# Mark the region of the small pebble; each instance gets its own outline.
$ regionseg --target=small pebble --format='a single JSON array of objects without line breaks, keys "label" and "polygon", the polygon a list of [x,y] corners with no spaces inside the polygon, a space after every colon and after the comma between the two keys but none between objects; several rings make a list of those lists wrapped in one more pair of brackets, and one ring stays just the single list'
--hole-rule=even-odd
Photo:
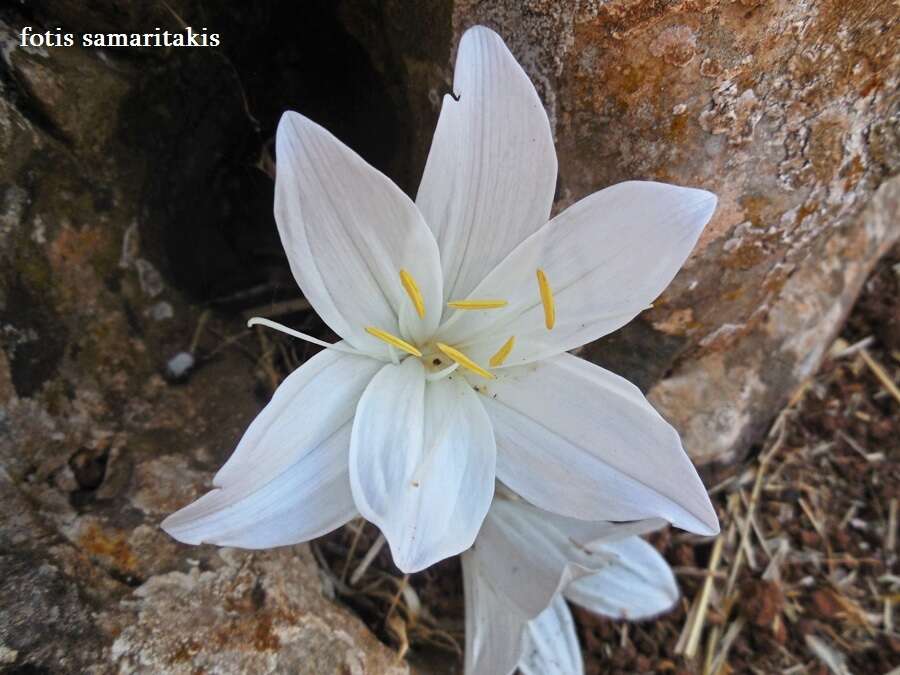
[{"label": "small pebble", "polygon": [[145,313],[152,319],[156,321],[160,321],[174,317],[174,311],[172,306],[169,302],[161,301],[151,306]]},{"label": "small pebble", "polygon": [[166,377],[172,381],[182,381],[189,375],[195,364],[195,357],[189,352],[183,351],[178,353],[167,362],[166,369]]}]

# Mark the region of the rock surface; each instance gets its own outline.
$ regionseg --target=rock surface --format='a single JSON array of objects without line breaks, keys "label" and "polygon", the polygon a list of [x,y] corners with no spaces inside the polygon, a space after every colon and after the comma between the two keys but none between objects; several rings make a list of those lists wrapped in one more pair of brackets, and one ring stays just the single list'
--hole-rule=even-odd
[{"label": "rock surface", "polygon": [[[637,382],[683,435],[686,448],[699,463],[732,461],[746,451],[797,387],[814,372],[873,264],[900,235],[895,186],[885,184],[900,171],[900,55],[894,46],[900,38],[900,7],[895,3],[848,3],[837,0],[684,0],[674,1],[615,0],[562,3],[541,0],[449,1],[426,10],[413,1],[385,2],[381,16],[394,64],[404,76],[407,104],[417,125],[429,129],[417,137],[413,163],[423,163],[441,96],[452,83],[452,51],[464,29],[479,22],[498,30],[536,84],[555,131],[560,171],[557,210],[604,186],[629,179],[649,179],[705,188],[719,195],[719,208],[685,269],[652,309],[623,330],[584,349],[584,355]],[[347,11],[349,25],[383,62],[385,49],[366,29],[365,13]]]},{"label": "rock surface", "polygon": [[[900,234],[900,57],[897,53],[900,5],[832,0],[700,0],[555,3],[535,0],[246,3],[198,9],[197,3],[42,0],[0,7],[0,594],[0,669],[25,672],[193,672],[402,673],[408,669],[355,618],[332,600],[306,546],[255,553],[179,546],[157,529],[162,517],[201,493],[275,383],[275,373],[247,354],[273,351],[243,327],[239,311],[295,295],[271,217],[271,138],[281,110],[298,109],[323,123],[414,193],[443,94],[451,81],[453,48],[465,27],[480,21],[499,30],[536,83],[554,126],[560,160],[559,208],[620,179],[643,178],[704,187],[720,194],[719,210],[686,269],[651,311],[621,332],[585,349],[585,355],[639,382],[684,435],[686,446],[699,462],[728,461],[742,454],[794,389],[815,367],[875,260]],[[17,47],[17,32],[24,25],[77,32],[140,31],[154,25],[177,31],[184,22],[222,32],[223,50],[96,50]]]},{"label": "rock surface", "polygon": [[[257,552],[178,545],[158,528],[162,518],[208,489],[210,479],[263,401],[272,384],[238,348],[214,350],[231,334],[239,347],[256,339],[237,318],[204,317],[179,283],[185,277],[243,283],[239,260],[239,246],[223,244],[223,221],[244,216],[222,197],[234,175],[225,168],[242,162],[241,140],[256,138],[234,83],[234,71],[221,56],[145,54],[16,47],[21,25],[52,27],[56,20],[88,22],[67,30],[126,30],[162,20],[112,12],[120,3],[72,3],[35,3],[32,17],[0,9],[0,393],[0,671],[28,673],[381,673],[401,675],[409,668],[375,638],[358,618],[335,602],[307,545]],[[261,218],[269,229],[270,193]]]}]

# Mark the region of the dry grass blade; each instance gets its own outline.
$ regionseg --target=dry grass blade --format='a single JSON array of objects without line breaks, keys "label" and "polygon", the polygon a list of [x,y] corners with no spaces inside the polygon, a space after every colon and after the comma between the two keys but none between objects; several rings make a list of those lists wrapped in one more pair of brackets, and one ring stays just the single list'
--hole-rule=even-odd
[{"label": "dry grass blade", "polygon": [[404,658],[409,649],[410,645],[405,623],[401,617],[395,615],[387,617],[386,623],[389,630],[398,640],[400,644],[396,657],[398,662]]},{"label": "dry grass blade", "polygon": [[833,647],[823,640],[812,635],[806,635],[805,640],[810,650],[834,675],[852,675],[846,664],[846,658],[844,654]]},{"label": "dry grass blade", "polygon": [[210,310],[204,310],[198,319],[192,339],[188,350],[191,354],[195,354],[204,329],[210,317]]},{"label": "dry grass blade", "polygon": [[708,669],[705,671],[705,675],[720,675],[720,673],[726,672],[728,654],[731,648],[744,626],[744,622],[743,618],[739,618],[729,626],[720,644],[719,650]]},{"label": "dry grass blade", "polygon": [[884,458],[884,454],[879,452],[871,453],[867,452],[859,443],[843,431],[838,431],[838,436],[848,444],[852,449],[858,453],[868,462],[881,462]]},{"label": "dry grass blade", "polygon": [[351,545],[345,559],[340,578],[342,582],[346,582],[347,576],[351,562],[355,554],[361,536],[365,527],[365,520],[358,518],[355,521],[356,528],[354,534]]},{"label": "dry grass blade", "polygon": [[874,336],[870,335],[862,339],[851,345],[841,338],[836,339],[830,351],[830,357],[834,359],[841,359],[855,354],[871,345],[875,340]]},{"label": "dry grass blade", "polygon": [[717,538],[713,548],[708,567],[708,575],[704,582],[700,595],[695,604],[695,608],[688,620],[687,638],[683,650],[676,649],[676,653],[681,653],[687,658],[692,658],[696,655],[705,621],[713,585],[714,575],[717,569],[725,541],[725,537],[721,535]]},{"label": "dry grass blade", "polygon": [[798,503],[805,514],[816,531],[823,540],[825,539],[825,534],[823,526],[813,512],[807,501],[800,497]]},{"label": "dry grass blade", "polygon": [[887,528],[885,535],[885,543],[884,545],[885,553],[889,556],[894,553],[896,546],[898,511],[898,498],[892,498],[889,507],[889,514]]},{"label": "dry grass blade", "polygon": [[[766,470],[771,460],[784,444],[786,429],[786,411],[779,416],[772,430],[777,429],[777,436],[770,449],[761,455],[746,514],[740,528],[740,544],[730,571],[726,589],[726,596],[731,596],[743,560],[744,552],[749,546],[749,538],[755,510],[758,504]],[[802,396],[805,387],[798,392],[797,397]]]},{"label": "dry grass blade", "polygon": [[378,538],[368,551],[360,564],[351,576],[349,582],[351,586],[355,586],[365,573],[386,542],[386,540],[383,534],[379,534]]},{"label": "dry grass blade", "polygon": [[401,580],[395,593],[392,598],[386,614],[386,622],[390,619],[402,595],[405,588],[407,587],[409,579],[409,574],[405,574]]},{"label": "dry grass blade", "polygon": [[900,390],[885,370],[871,355],[865,348],[860,350],[860,354],[866,364],[872,371],[887,391],[900,403]]}]

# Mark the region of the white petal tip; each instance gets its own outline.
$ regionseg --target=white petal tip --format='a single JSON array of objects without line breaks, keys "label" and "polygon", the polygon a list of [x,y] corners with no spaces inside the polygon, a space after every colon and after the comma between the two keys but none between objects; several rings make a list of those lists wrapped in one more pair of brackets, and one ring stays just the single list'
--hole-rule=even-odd
[{"label": "white petal tip", "polygon": [[698,476],[696,491],[702,491],[703,504],[697,504],[695,500],[699,495],[690,500],[686,499],[679,501],[681,507],[677,512],[664,516],[672,526],[700,536],[712,537],[720,534],[720,526],[718,516]]},{"label": "white petal tip", "polygon": [[694,188],[679,188],[691,195],[685,199],[693,205],[696,215],[694,222],[698,231],[702,231],[711,218],[717,208],[718,198],[714,193],[702,189]]},{"label": "white petal tip", "polygon": [[420,572],[445,559],[455,554],[446,554],[442,551],[433,551],[411,550],[398,550],[390,545],[390,537],[388,541],[394,565],[404,574],[411,574]]},{"label": "white petal tip", "polygon": [[292,121],[297,121],[305,119],[304,116],[295,111],[287,110],[282,113],[279,122],[279,127],[283,124]]},{"label": "white petal tip", "polygon": [[276,131],[276,167],[277,165],[279,147],[285,151],[289,150],[284,144],[291,139],[295,139],[300,137],[300,135],[318,129],[324,129],[316,123],[298,112],[288,110],[283,113],[279,121]]},{"label": "white petal tip", "polygon": [[471,548],[474,542],[474,535],[470,541],[465,541],[456,546],[438,548],[434,546],[415,546],[416,542],[400,541],[395,541],[398,545],[393,545],[391,536],[385,534],[394,564],[403,574],[410,574],[420,572],[438,563],[455,555],[460,555]]},{"label": "white petal tip", "polygon": [[401,560],[395,557],[393,557],[394,565],[404,574],[411,574],[420,572],[426,569],[431,565],[429,564],[417,564],[409,560]]},{"label": "white petal tip", "polygon": [[486,26],[478,24],[470,27],[464,31],[461,41],[467,37],[465,36],[475,36],[480,34],[489,36],[500,37],[494,30]]},{"label": "white petal tip", "polygon": [[164,532],[177,541],[184,544],[191,545],[199,545],[203,543],[202,540],[190,536],[183,531],[184,522],[179,522],[183,519],[178,517],[181,512],[179,511],[169,516],[160,523],[160,527]]},{"label": "white petal tip", "polygon": [[404,546],[405,542],[401,542],[399,547],[394,547],[389,536],[387,539],[394,564],[402,573],[407,574],[417,573],[440,561],[441,558],[436,558],[435,556],[425,557],[422,550],[411,550],[409,546]]},{"label": "white petal tip", "polygon": [[702,193],[701,201],[708,210],[710,218],[717,206],[718,200],[717,194],[704,190],[698,190],[696,191]]},{"label": "white petal tip", "polygon": [[720,523],[716,512],[711,502],[707,498],[707,509],[702,520],[703,524],[707,527],[706,534],[708,536],[717,536],[720,532]]},{"label": "white petal tip", "polygon": [[713,513],[704,515],[703,519],[696,518],[689,521],[683,521],[677,522],[673,521],[673,525],[692,533],[702,536],[712,537],[720,534],[720,525],[716,515]]}]

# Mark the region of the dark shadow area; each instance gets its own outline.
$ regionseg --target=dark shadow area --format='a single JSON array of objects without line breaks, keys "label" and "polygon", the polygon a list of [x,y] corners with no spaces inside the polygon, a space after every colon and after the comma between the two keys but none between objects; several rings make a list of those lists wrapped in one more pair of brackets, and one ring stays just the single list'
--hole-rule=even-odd
[{"label": "dark shadow area", "polygon": [[285,110],[296,110],[324,126],[376,167],[404,185],[408,159],[406,113],[398,108],[387,92],[397,82],[387,82],[370,61],[368,55],[340,23],[335,2],[283,2],[243,3],[208,9],[202,24],[221,35],[222,48],[174,51],[164,60],[148,59],[139,65],[145,72],[121,119],[130,121],[122,133],[127,145],[152,165],[144,199],[146,222],[141,223],[142,243],[155,253],[171,282],[198,302],[212,301],[226,309],[240,309],[298,295],[276,232],[272,211],[273,181],[269,175],[278,120]]},{"label": "dark shadow area", "polygon": [[43,297],[36,293],[18,276],[6,271],[7,292],[0,310],[0,346],[9,356],[11,378],[17,394],[23,397],[35,394],[46,380],[55,372],[63,356],[67,337],[65,329],[51,304]]}]

